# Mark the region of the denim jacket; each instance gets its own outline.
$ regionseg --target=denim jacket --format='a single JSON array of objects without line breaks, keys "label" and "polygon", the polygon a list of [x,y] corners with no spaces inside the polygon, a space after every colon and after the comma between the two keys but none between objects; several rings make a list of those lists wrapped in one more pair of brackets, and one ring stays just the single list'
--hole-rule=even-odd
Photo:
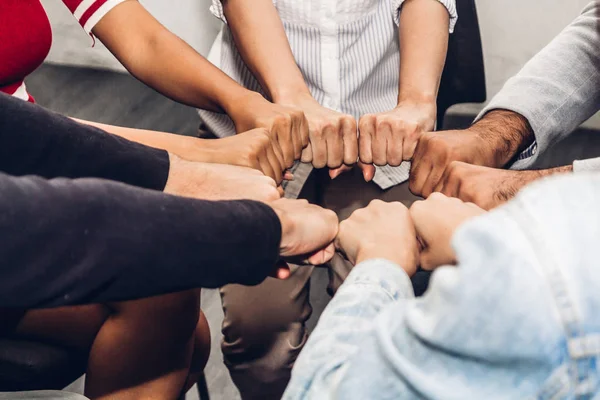
[{"label": "denim jacket", "polygon": [[356,266],[326,309],[295,365],[284,399],[599,399],[600,309],[600,175],[583,174],[551,179],[531,185],[507,205],[465,223],[454,233],[453,244],[458,262],[458,267],[444,266],[435,271],[426,295],[415,299],[409,278],[399,266],[382,259],[370,260]]}]

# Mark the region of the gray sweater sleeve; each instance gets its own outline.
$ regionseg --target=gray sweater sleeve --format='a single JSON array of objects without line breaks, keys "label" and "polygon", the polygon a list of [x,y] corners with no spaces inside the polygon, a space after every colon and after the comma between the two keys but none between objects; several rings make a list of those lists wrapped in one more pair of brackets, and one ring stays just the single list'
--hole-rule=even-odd
[{"label": "gray sweater sleeve", "polygon": [[594,1],[586,6],[581,15],[558,35],[555,39],[528,62],[518,74],[507,81],[503,88],[491,101],[477,118],[494,109],[504,109],[516,112],[526,117],[534,131],[536,141],[531,148],[525,151],[513,165],[513,169],[526,169],[534,163],[538,155],[571,133],[582,123],[594,114],[600,107],[600,23],[600,1]]}]

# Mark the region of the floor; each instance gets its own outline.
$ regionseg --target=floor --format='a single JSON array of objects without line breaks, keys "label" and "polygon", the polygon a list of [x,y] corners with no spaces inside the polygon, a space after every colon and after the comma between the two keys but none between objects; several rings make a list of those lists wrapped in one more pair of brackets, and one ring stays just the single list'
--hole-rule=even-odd
[{"label": "floor", "polygon": [[[122,74],[95,70],[44,65],[35,72],[27,81],[29,89],[39,104],[61,113],[78,118],[131,127],[159,130],[186,135],[194,135],[198,126],[199,120],[195,110],[168,100],[129,76]],[[233,385],[223,364],[219,346],[220,338],[220,326],[223,316],[218,292],[204,289],[202,297],[202,306],[211,327],[213,347],[206,374],[212,400],[232,400],[239,399],[239,394]],[[551,152],[539,163],[539,167],[569,164],[573,159],[600,154],[600,136],[595,130],[585,129],[576,135],[577,144],[562,145]],[[325,292],[326,282],[326,270],[318,270],[311,281],[311,301],[315,311],[308,327],[314,327],[317,317],[328,302],[328,296]],[[450,115],[446,122],[446,127],[456,127],[468,125],[473,116]],[[188,400],[198,399],[193,389],[188,395]],[[77,382],[72,387],[81,389],[81,382]]]}]

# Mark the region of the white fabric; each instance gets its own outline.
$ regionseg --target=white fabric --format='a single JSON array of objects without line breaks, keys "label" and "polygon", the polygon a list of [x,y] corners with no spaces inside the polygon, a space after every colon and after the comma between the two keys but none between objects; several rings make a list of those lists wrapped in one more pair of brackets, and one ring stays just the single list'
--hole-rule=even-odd
[{"label": "white fabric", "polygon": [[[404,0],[277,0],[273,1],[283,22],[294,57],[313,96],[323,106],[352,115],[357,119],[364,114],[392,110],[397,104],[399,70],[398,15]],[[223,27],[221,43],[215,43],[221,50],[220,59],[208,58],[238,82],[252,90],[264,93],[258,82],[246,66],[238,52],[229,28]],[[374,180],[384,190],[408,179],[409,164],[405,163],[398,167],[379,167]],[[200,116],[209,129],[220,137],[236,134],[233,124],[227,116],[200,110]],[[447,8],[451,18],[449,29],[452,30],[457,19],[455,0],[438,0]],[[216,16],[226,22],[221,2],[214,0],[210,10]]]}]

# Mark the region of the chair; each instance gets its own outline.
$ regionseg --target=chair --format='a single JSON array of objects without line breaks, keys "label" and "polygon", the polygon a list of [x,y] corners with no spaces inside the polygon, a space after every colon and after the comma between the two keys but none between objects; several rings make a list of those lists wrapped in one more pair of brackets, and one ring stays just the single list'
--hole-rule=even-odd
[{"label": "chair", "polygon": [[450,37],[449,41],[447,58],[441,80],[437,103],[437,128],[442,130],[445,115],[448,109],[455,104],[466,103],[483,103],[486,99],[486,88],[484,62],[481,37],[476,8],[475,0],[456,0],[458,19],[454,32]]}]

